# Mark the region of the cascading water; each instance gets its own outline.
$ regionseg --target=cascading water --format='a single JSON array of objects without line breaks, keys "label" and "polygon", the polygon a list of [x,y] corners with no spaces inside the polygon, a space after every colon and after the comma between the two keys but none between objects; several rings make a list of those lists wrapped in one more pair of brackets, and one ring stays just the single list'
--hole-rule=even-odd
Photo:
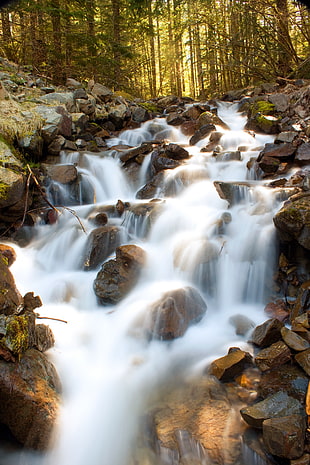
[{"label": "cascading water", "polygon": [[[68,324],[55,321],[49,323],[55,335],[57,345],[49,352],[63,382],[63,404],[52,451],[43,457],[24,454],[6,456],[1,465],[33,464],[56,465],[127,465],[139,426],[139,418],[146,407],[150,395],[172,376],[180,376],[179,365],[185,377],[206,367],[210,361],[226,353],[231,345],[246,347],[246,339],[237,336],[228,319],[235,314],[248,315],[256,324],[264,320],[262,309],[273,264],[274,233],[272,217],[279,204],[273,191],[264,187],[262,183],[249,179],[248,160],[257,156],[259,147],[272,140],[272,136],[251,135],[244,131],[245,118],[237,112],[236,105],[219,104],[218,114],[232,129],[224,131],[220,143],[225,150],[234,151],[245,145],[239,160],[228,161],[214,157],[211,152],[200,152],[200,148],[208,142],[208,137],[194,146],[186,146],[191,158],[179,168],[166,172],[164,189],[167,193],[159,215],[148,233],[139,229],[146,226],[127,218],[120,224],[120,219],[114,219],[122,229],[122,244],[136,243],[147,251],[147,265],[139,282],[126,298],[115,307],[98,307],[93,290],[93,283],[98,270],[83,272],[81,262],[87,238],[75,216],[65,209],[55,225],[36,225],[36,234],[30,245],[23,249],[16,247],[17,260],[11,269],[21,294],[31,290],[40,295],[44,303],[40,315],[67,320]],[[143,320],[148,307],[165,291],[190,285],[196,287],[209,305],[206,315],[200,323],[190,327],[184,336],[169,344],[159,341],[147,342],[140,331],[138,322]],[[119,200],[138,203],[133,188],[127,183],[117,157],[87,154],[69,159],[62,158],[62,163],[80,163],[79,171],[93,189],[98,205],[114,205]],[[137,145],[145,141],[164,138],[185,145],[189,140],[177,129],[167,125],[163,118],[145,123],[140,129],[123,132],[119,139],[110,140],[110,147],[120,144]],[[229,207],[228,202],[220,198],[214,185],[215,181],[248,183],[247,187],[237,184],[238,200]],[[74,206],[76,213],[88,234],[94,227],[89,219],[96,205]],[[140,182],[144,184],[149,158],[146,158]]]}]

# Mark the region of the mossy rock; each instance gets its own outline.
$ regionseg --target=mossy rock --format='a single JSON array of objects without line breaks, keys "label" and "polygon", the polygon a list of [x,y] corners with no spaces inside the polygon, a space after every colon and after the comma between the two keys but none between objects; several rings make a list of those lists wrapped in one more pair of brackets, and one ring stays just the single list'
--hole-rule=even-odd
[{"label": "mossy rock", "polygon": [[155,103],[151,102],[141,102],[143,103],[139,103],[139,107],[140,106],[146,110],[151,113],[161,113],[161,110]]},{"label": "mossy rock", "polygon": [[273,220],[275,225],[279,231],[281,239],[285,242],[295,240],[303,247],[310,250],[310,197],[308,196],[295,201],[285,204],[275,216]]},{"label": "mossy rock", "polygon": [[250,108],[250,112],[251,116],[255,116],[258,112],[264,115],[273,115],[275,112],[275,105],[267,101],[263,100],[259,100],[254,103]]}]

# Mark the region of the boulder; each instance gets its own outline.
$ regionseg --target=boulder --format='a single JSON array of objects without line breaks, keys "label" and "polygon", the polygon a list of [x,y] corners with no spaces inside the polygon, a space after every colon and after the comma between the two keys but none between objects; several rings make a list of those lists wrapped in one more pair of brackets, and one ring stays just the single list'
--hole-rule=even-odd
[{"label": "boulder", "polygon": [[94,291],[98,299],[98,302],[103,305],[115,305],[125,297],[136,284],[140,276],[141,271],[146,261],[146,252],[141,248],[134,245],[125,245],[116,248],[116,258],[108,261],[103,264],[101,269],[98,273],[94,282]]},{"label": "boulder", "polygon": [[147,335],[153,338],[163,340],[171,340],[183,336],[189,326],[198,322],[202,319],[206,311],[207,307],[205,302],[197,290],[192,287],[184,287],[186,288],[175,289],[164,293],[161,298],[152,304],[148,310],[148,314],[146,318],[145,328]]},{"label": "boulder", "polygon": [[251,336],[251,342],[257,346],[262,348],[271,345],[271,344],[280,340],[282,336],[281,334],[281,330],[284,325],[283,322],[273,318],[266,321],[262,324],[257,326],[254,330]]},{"label": "boulder", "polygon": [[97,101],[102,102],[107,102],[111,98],[113,94],[112,91],[102,84],[96,83],[91,87],[91,94],[95,97]]},{"label": "boulder", "polygon": [[288,242],[295,240],[303,247],[308,250],[310,250],[310,208],[309,195],[293,201],[287,201],[284,205],[276,214],[273,219],[275,225],[279,232],[281,241]]},{"label": "boulder", "polygon": [[237,335],[246,335],[249,331],[253,329],[255,325],[253,321],[251,319],[244,315],[240,314],[235,314],[229,318],[229,323],[235,327],[235,331]]},{"label": "boulder", "polygon": [[169,145],[164,146],[164,151],[166,156],[172,159],[177,160],[182,160],[190,158],[190,156],[187,150],[177,144],[173,143],[167,144]]},{"label": "boulder", "polygon": [[295,163],[299,164],[300,165],[309,165],[310,163],[310,142],[303,142],[302,144],[298,146],[295,157]]},{"label": "boulder", "polygon": [[52,331],[49,326],[48,326],[44,324],[37,324],[35,327],[35,335],[34,348],[41,352],[44,352],[48,350],[54,346],[55,342],[54,336]]},{"label": "boulder", "polygon": [[150,142],[144,142],[139,146],[131,148],[127,150],[121,151],[119,158],[124,163],[128,162],[127,161],[135,159],[140,156],[143,155],[145,156],[153,150],[153,144]]},{"label": "boulder", "polygon": [[249,407],[242,408],[240,412],[242,417],[247,424],[255,428],[261,428],[265,420],[272,418],[276,418],[291,415],[304,415],[304,410],[302,404],[296,399],[290,396],[285,391],[280,391]]},{"label": "boulder", "polygon": [[185,121],[185,118],[180,114],[176,112],[173,112],[168,115],[166,119],[167,123],[168,124],[174,126],[178,126],[182,125]]},{"label": "boulder", "polygon": [[276,93],[268,96],[268,100],[273,104],[276,112],[284,112],[288,109],[289,105],[289,95],[282,93]]},{"label": "boulder", "polygon": [[26,179],[25,175],[4,167],[0,166],[0,209],[6,208],[16,204],[23,198],[25,191]]},{"label": "boulder", "polygon": [[155,149],[157,150],[154,150],[151,156],[151,163],[152,171],[156,174],[161,171],[168,169],[173,169],[179,166],[180,165],[180,161],[168,157],[164,151],[160,149]]},{"label": "boulder", "polygon": [[287,459],[295,459],[301,457],[304,451],[305,437],[306,425],[305,418],[301,415],[289,415],[278,418],[272,418],[268,419],[263,422],[263,439],[267,452],[275,456]]},{"label": "boulder", "polygon": [[218,194],[222,199],[227,200],[230,206],[235,204],[247,195],[251,188],[251,184],[246,182],[234,182],[214,181],[214,185]]},{"label": "boulder", "polygon": [[305,372],[295,364],[285,364],[273,369],[263,372],[261,376],[258,388],[258,395],[264,398],[274,394],[280,391],[285,391],[288,395],[297,399],[304,405],[308,384],[308,378]]},{"label": "boulder", "polygon": [[292,158],[296,151],[296,147],[293,144],[289,143],[281,143],[279,144],[267,143],[264,148],[259,154],[257,161],[258,163],[265,156],[266,156],[278,159],[282,161],[285,160],[292,159]]},{"label": "boulder", "polygon": [[[304,281],[300,286],[297,293],[296,299],[293,305],[291,312],[291,321],[294,322],[300,316],[310,308],[310,281]],[[303,317],[307,319],[308,321],[308,315],[307,315]]]},{"label": "boulder", "polygon": [[198,143],[201,140],[207,137],[212,131],[216,131],[216,128],[214,124],[210,123],[211,124],[206,124],[200,127],[199,129],[195,131],[194,135],[190,138],[189,143],[190,145],[194,145]]},{"label": "boulder", "polygon": [[137,199],[151,199],[156,197],[162,186],[162,185],[164,178],[164,174],[163,172],[159,172],[158,174],[152,177],[153,178],[137,191],[136,196]]},{"label": "boulder", "polygon": [[266,348],[259,351],[255,358],[255,363],[261,371],[265,371],[276,368],[290,361],[292,356],[290,351],[287,345],[282,341],[277,341]]},{"label": "boulder", "polygon": [[227,124],[222,121],[217,115],[209,111],[204,111],[206,112],[201,113],[199,117],[197,122],[199,127],[200,128],[206,125],[212,124],[213,125],[218,125],[226,129],[228,129],[228,128]]},{"label": "boulder", "polygon": [[95,229],[91,232],[89,236],[85,247],[84,258],[84,270],[87,271],[96,269],[100,265],[113,253],[114,253],[116,248],[120,243],[120,231],[118,227],[110,225],[106,225]]},{"label": "boulder", "polygon": [[214,376],[223,382],[234,380],[238,376],[247,368],[253,364],[252,357],[249,353],[244,351],[237,348],[238,349],[230,349],[228,354],[220,358],[213,361],[208,371],[209,374]]},{"label": "boulder", "polygon": [[7,426],[16,439],[26,447],[31,449],[44,450],[48,448],[51,438],[52,431],[55,425],[60,398],[60,382],[54,367],[48,360],[45,355],[35,349],[28,349],[19,362],[13,364],[0,360],[0,422]]},{"label": "boulder", "polygon": [[78,177],[78,172],[76,167],[72,164],[63,164],[61,165],[45,165],[45,167],[47,174],[51,180],[55,181],[62,184],[70,184],[76,182]]},{"label": "boulder", "polygon": [[43,138],[38,131],[34,132],[17,139],[18,146],[22,152],[26,154],[32,161],[37,162],[41,160],[43,155],[43,146],[44,142]]}]

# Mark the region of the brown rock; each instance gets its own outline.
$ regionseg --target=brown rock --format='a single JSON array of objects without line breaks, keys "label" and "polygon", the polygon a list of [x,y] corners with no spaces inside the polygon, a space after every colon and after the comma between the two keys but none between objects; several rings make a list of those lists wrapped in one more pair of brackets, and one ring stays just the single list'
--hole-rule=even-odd
[{"label": "brown rock", "polygon": [[278,144],[267,143],[264,148],[260,153],[257,159],[258,163],[264,156],[266,156],[274,158],[279,159],[282,161],[286,160],[293,156],[296,150],[296,147],[292,144],[288,143],[284,143]]},{"label": "brown rock", "polygon": [[179,160],[188,159],[190,156],[187,150],[177,144],[171,143],[164,147],[164,148],[166,156],[175,160]]},{"label": "brown rock", "polygon": [[309,165],[310,163],[310,144],[309,142],[305,142],[298,146],[297,151],[295,157],[295,162],[299,164],[300,165]]},{"label": "brown rock", "polygon": [[239,349],[234,350],[230,350],[228,354],[212,362],[209,370],[209,374],[214,376],[223,382],[232,380],[236,377],[240,375],[247,367],[251,366],[253,362],[252,357],[248,352],[243,351]]},{"label": "brown rock", "polygon": [[136,194],[136,198],[139,199],[151,199],[157,196],[158,192],[162,185],[164,178],[164,174],[163,172],[159,172],[159,173],[152,177],[152,179],[141,188]]},{"label": "brown rock", "polygon": [[198,143],[201,140],[207,137],[211,132],[216,130],[216,129],[215,125],[210,123],[211,124],[206,124],[202,126],[196,131],[195,131],[194,135],[190,138],[189,143],[190,145],[194,145]]},{"label": "brown rock", "polygon": [[23,302],[24,310],[27,311],[33,311],[33,310],[42,306],[42,302],[40,297],[38,296],[34,296],[34,293],[32,292],[27,292],[23,298]]},{"label": "brown rock", "polygon": [[48,350],[54,346],[55,342],[54,336],[52,331],[49,326],[42,324],[37,324],[35,327],[35,340],[34,347],[41,352],[44,352]]},{"label": "brown rock", "polygon": [[261,371],[266,371],[280,366],[290,361],[291,359],[291,353],[287,345],[283,341],[279,341],[272,344],[268,347],[262,350],[256,355],[255,359],[255,363]]},{"label": "brown rock", "polygon": [[288,395],[297,399],[303,404],[304,404],[306,394],[308,385],[308,378],[304,371],[295,364],[286,364],[262,373],[258,389],[259,396],[265,398],[279,391],[285,391]]},{"label": "brown rock", "polygon": [[146,259],[146,252],[141,248],[134,245],[126,245],[116,248],[116,258],[108,261],[104,263],[101,269],[98,273],[94,282],[94,290],[100,304],[105,305],[114,305],[123,299],[136,284],[140,276],[141,271]]},{"label": "brown rock", "polygon": [[29,349],[24,355],[19,362],[14,364],[5,362],[0,360],[0,422],[6,425],[10,430],[16,439],[28,448],[43,450],[48,448],[53,428],[56,420],[59,402],[60,382],[54,367],[47,359],[44,354],[34,349]]},{"label": "brown rock", "polygon": [[77,179],[78,175],[77,168],[73,165],[70,164],[66,165],[54,165],[46,166],[47,173],[50,178],[54,181],[58,182],[62,184],[67,184],[74,183]]},{"label": "brown rock", "polygon": [[274,418],[268,419],[263,422],[263,440],[266,448],[269,453],[278,457],[289,459],[295,459],[301,457],[304,451],[305,435],[306,426],[304,417],[300,415],[291,415],[278,418]]},{"label": "brown rock", "polygon": [[300,457],[296,459],[294,459],[290,461],[290,465],[309,465],[310,463],[310,456],[307,452]]},{"label": "brown rock", "polygon": [[305,350],[295,355],[295,359],[296,361],[302,368],[307,374],[309,377],[310,375],[310,349]]},{"label": "brown rock", "polygon": [[269,319],[262,324],[256,327],[253,332],[251,336],[251,342],[252,342],[259,347],[264,347],[268,346],[277,341],[281,339],[281,328],[285,325],[277,319]]},{"label": "brown rock", "polygon": [[150,307],[145,327],[147,334],[154,338],[162,340],[170,340],[181,336],[185,333],[189,326],[201,320],[206,311],[207,307],[204,301],[197,290],[191,287],[187,287],[169,291],[163,294],[163,296]]},{"label": "brown rock", "polygon": [[285,302],[281,300],[277,300],[276,302],[271,302],[266,305],[264,309],[264,311],[268,316],[270,318],[274,318],[279,320],[283,322],[287,320],[289,316],[289,312],[287,308],[287,306]]},{"label": "brown rock", "polygon": [[124,163],[137,157],[140,155],[145,155],[151,152],[153,148],[153,144],[150,142],[145,142],[140,145],[141,146],[135,147],[121,152],[120,157],[119,157],[122,162],[125,162]]},{"label": "brown rock", "polygon": [[255,325],[253,321],[246,316],[241,314],[237,314],[232,316],[229,318],[229,323],[233,325],[235,327],[237,336],[238,335],[244,335],[254,328]]},{"label": "brown rock", "polygon": [[302,404],[297,400],[290,396],[286,392],[280,391],[259,402],[249,407],[242,408],[240,412],[247,424],[255,428],[261,428],[264,421],[270,418],[276,418],[291,415],[304,415],[304,410]]},{"label": "brown rock", "polygon": [[198,124],[194,121],[186,121],[182,123],[180,127],[182,133],[187,136],[192,136],[198,128],[197,125]]},{"label": "brown rock", "polygon": [[25,189],[25,184],[26,178],[23,174],[4,168],[0,165],[0,181],[3,186],[0,199],[0,209],[2,209],[14,205],[22,199],[24,195]]},{"label": "brown rock", "polygon": [[[301,284],[300,288],[299,288],[296,300],[291,311],[291,322],[298,321],[299,316],[301,316],[306,310],[310,308],[310,280]],[[307,328],[310,326],[304,326]],[[308,319],[308,315],[306,318]]]},{"label": "brown rock", "polygon": [[293,201],[287,201],[284,205],[276,214],[273,219],[274,223],[280,234],[280,238],[284,241],[290,241],[294,239],[303,247],[310,251],[310,206],[309,197],[304,197]]},{"label": "brown rock", "polygon": [[285,327],[284,326],[281,330],[282,337],[285,343],[292,349],[299,352],[307,349],[310,348],[310,343],[293,331]]},{"label": "brown rock", "polygon": [[86,271],[95,269],[107,259],[114,252],[116,248],[120,243],[120,232],[118,227],[109,225],[107,225],[94,229],[89,235],[85,249],[84,256],[84,270]]},{"label": "brown rock", "polygon": [[0,314],[9,315],[14,314],[19,306],[22,304],[22,297],[16,287],[14,278],[7,265],[8,261],[1,253],[0,258]]},{"label": "brown rock", "polygon": [[11,247],[5,244],[0,244],[0,254],[3,257],[7,260],[7,266],[9,267],[13,264],[16,259],[16,253],[13,247]]}]

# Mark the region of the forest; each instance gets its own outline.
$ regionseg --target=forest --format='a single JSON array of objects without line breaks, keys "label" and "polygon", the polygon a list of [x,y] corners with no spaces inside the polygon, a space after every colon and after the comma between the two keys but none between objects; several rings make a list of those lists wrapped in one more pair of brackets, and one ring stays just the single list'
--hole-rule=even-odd
[{"label": "forest", "polygon": [[278,78],[309,77],[310,17],[310,11],[302,3],[289,0],[68,0],[21,0],[1,9],[1,55],[59,84],[63,84],[68,76],[83,80],[92,78],[103,83],[115,91],[125,92],[134,97],[150,98],[170,94],[204,98],[234,88],[239,88]]},{"label": "forest", "polygon": [[210,97],[234,88],[239,88],[281,78],[309,78],[310,12],[302,3],[289,0],[68,0],[20,0],[1,9],[1,40],[0,54],[54,83],[63,84],[68,76],[84,81],[92,78],[114,90],[126,93],[133,97],[152,98],[169,94],[199,98]]}]

